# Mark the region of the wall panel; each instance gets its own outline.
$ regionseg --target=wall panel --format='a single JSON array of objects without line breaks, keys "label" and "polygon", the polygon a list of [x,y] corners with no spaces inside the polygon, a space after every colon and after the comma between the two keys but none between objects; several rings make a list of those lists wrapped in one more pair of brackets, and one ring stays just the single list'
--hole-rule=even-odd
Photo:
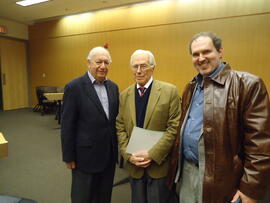
[{"label": "wall panel", "polygon": [[[108,43],[113,62],[110,68],[109,78],[117,82],[122,90],[133,82],[132,75],[129,65],[129,57],[135,49],[150,49],[156,57],[157,65],[154,75],[155,78],[176,84],[181,95],[184,86],[196,73],[191,63],[191,58],[188,52],[188,44],[193,34],[202,31],[214,31],[223,38],[224,46],[224,60],[229,62],[233,68],[250,72],[261,76],[270,90],[270,65],[270,61],[267,50],[270,45],[269,39],[270,33],[270,1],[259,0],[255,2],[250,0],[227,0],[213,1],[209,0],[201,1],[192,0],[189,4],[182,1],[165,1],[168,3],[149,3],[118,9],[114,9],[97,12],[90,15],[81,16],[74,19],[70,18],[68,23],[62,23],[67,19],[36,24],[30,28],[30,63],[32,71],[32,89],[39,85],[53,85],[62,86],[72,79],[86,72],[86,57],[90,48]],[[46,77],[41,77],[44,72]],[[150,4],[152,9],[148,8]],[[208,2],[208,4],[201,3]]]}]

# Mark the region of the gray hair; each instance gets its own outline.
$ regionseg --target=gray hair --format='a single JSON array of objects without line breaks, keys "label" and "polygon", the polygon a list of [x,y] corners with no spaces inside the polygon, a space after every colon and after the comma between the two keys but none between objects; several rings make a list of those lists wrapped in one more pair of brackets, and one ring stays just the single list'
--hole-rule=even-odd
[{"label": "gray hair", "polygon": [[214,33],[210,32],[201,32],[197,34],[195,34],[192,38],[192,39],[189,44],[189,50],[190,54],[192,54],[191,45],[193,42],[194,41],[200,37],[202,36],[207,37],[209,37],[212,41],[214,45],[214,46],[218,52],[222,47],[222,41],[220,37]]},{"label": "gray hair", "polygon": [[87,57],[88,58],[86,59],[91,61],[93,57],[96,53],[104,52],[108,53],[109,59],[110,64],[112,61],[109,51],[103,47],[99,46],[97,47],[93,47],[95,48],[91,49]]},{"label": "gray hair", "polygon": [[144,54],[148,55],[149,57],[149,62],[150,66],[154,66],[154,67],[156,66],[156,62],[154,56],[151,51],[138,49],[139,50],[134,51],[132,55],[131,56],[130,60],[130,64],[132,67],[133,58],[135,55]]}]

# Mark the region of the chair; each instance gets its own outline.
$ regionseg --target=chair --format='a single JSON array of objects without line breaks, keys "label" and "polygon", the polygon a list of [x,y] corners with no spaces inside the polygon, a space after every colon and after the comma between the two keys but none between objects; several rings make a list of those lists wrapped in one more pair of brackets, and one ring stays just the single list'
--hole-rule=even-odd
[{"label": "chair", "polygon": [[[58,100],[57,103],[57,110],[55,118],[55,120],[58,120],[58,124],[60,124],[61,120],[62,110],[62,105],[63,101]],[[64,88],[62,87],[57,87],[57,93],[64,93]]]},{"label": "chair", "polygon": [[40,87],[36,87],[36,90],[35,90],[38,102],[33,109],[33,112],[40,112],[42,108],[42,104],[40,99],[39,98],[39,92],[38,92]]},{"label": "chair", "polygon": [[43,86],[37,86],[36,89],[36,94],[38,102],[33,109],[34,112],[38,112],[42,111],[43,106],[42,102],[43,100],[41,88],[42,90]]},{"label": "chair", "polygon": [[47,100],[47,99],[44,95],[44,93],[50,93],[57,92],[57,87],[51,86],[37,86],[36,89],[36,93],[38,101],[38,104],[34,107],[33,111],[37,111],[42,113],[41,114],[42,116],[47,113],[51,113],[55,112],[57,107],[56,108],[57,102],[55,101],[51,101]]}]

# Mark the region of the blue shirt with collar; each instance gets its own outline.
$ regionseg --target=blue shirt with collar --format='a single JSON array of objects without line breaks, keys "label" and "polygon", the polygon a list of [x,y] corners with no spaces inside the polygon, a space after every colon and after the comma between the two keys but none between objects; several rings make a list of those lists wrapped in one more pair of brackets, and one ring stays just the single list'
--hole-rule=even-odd
[{"label": "blue shirt with collar", "polygon": [[105,80],[101,82],[98,82],[91,73],[89,70],[88,72],[87,72],[90,79],[94,87],[100,101],[108,119],[109,119],[109,104],[107,92],[105,85],[105,83],[107,80],[107,78],[105,78]]},{"label": "blue shirt with collar", "polygon": [[[195,163],[196,164],[198,164],[198,145],[203,125],[204,100],[203,87],[203,79],[202,75],[198,74],[195,78],[197,84],[196,87],[195,91],[192,98],[191,104],[185,124],[185,125],[183,129],[183,152],[184,158]],[[224,68],[225,64],[221,63],[219,67],[215,69],[215,71],[209,76],[207,77],[213,78],[220,73],[220,71]]]}]

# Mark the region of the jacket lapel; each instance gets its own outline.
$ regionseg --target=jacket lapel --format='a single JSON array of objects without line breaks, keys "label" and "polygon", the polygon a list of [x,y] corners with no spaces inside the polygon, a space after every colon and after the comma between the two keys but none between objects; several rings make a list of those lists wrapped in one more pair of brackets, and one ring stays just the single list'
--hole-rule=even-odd
[{"label": "jacket lapel", "polygon": [[[187,103],[186,102],[185,106],[182,106],[183,113],[182,111],[183,122],[182,120],[181,124],[182,123],[181,127],[182,126],[180,131],[180,135],[182,135],[183,131],[183,127],[184,127],[190,110],[191,102],[195,92],[195,89],[197,85],[194,81],[190,83],[188,87],[187,91],[185,91],[184,95],[183,97]],[[189,94],[185,95],[187,93]]]},{"label": "jacket lapel", "polygon": [[130,88],[128,94],[128,101],[131,119],[133,123],[134,126],[136,126],[136,116],[135,109],[136,111],[135,100],[135,88],[133,85],[133,88]]},{"label": "jacket lapel", "polygon": [[157,81],[154,80],[152,86],[151,91],[150,93],[148,102],[146,112],[144,124],[144,128],[148,129],[147,128],[147,127],[151,118],[153,112],[158,101],[160,97],[161,92],[161,88]]},{"label": "jacket lapel", "polygon": [[95,89],[94,88],[94,87],[89,77],[88,78],[88,74],[86,73],[83,78],[84,82],[84,91],[85,91],[87,96],[92,102],[93,103],[95,104],[97,108],[100,112],[100,113],[105,114],[103,115],[107,118],[106,114],[99,99]]},{"label": "jacket lapel", "polygon": [[109,105],[109,121],[113,116],[112,117],[113,110],[113,102],[115,98],[114,93],[112,90],[113,90],[111,82],[108,80],[105,85],[107,93]]}]

